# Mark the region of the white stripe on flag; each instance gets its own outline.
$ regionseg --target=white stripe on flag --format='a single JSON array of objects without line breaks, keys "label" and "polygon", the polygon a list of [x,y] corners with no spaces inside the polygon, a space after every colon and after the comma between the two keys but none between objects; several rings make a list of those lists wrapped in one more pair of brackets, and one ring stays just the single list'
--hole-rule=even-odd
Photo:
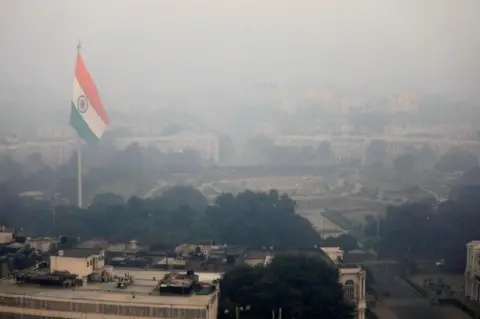
[{"label": "white stripe on flag", "polygon": [[[94,134],[99,138],[102,136],[105,131],[107,126],[89,102],[88,108],[85,113],[80,113],[87,125]],[[73,103],[78,111],[78,100],[81,95],[85,96],[82,89],[79,84],[75,76],[74,80],[73,97]]]}]

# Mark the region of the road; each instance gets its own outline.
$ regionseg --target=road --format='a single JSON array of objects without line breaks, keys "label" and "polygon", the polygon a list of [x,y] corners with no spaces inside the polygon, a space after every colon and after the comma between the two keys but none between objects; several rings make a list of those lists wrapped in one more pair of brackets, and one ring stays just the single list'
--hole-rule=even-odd
[{"label": "road", "polygon": [[424,187],[418,187],[422,190],[430,194],[435,197],[436,200],[441,203],[446,201],[448,199],[441,196],[437,193],[431,190]]},{"label": "road", "polygon": [[376,264],[370,264],[367,266],[371,271],[375,278],[378,295],[380,296],[381,302],[377,304],[377,309],[372,309],[379,315],[380,319],[424,319],[428,318],[443,319],[471,319],[469,316],[453,306],[446,306],[430,305],[429,300],[422,297],[403,280],[399,276],[399,270],[398,265],[391,263],[380,263]]}]

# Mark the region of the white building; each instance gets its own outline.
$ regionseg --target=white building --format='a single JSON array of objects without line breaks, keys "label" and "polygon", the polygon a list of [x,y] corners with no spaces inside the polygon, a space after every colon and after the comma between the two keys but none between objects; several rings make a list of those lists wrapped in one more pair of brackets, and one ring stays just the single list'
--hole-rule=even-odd
[{"label": "white building", "polygon": [[465,296],[471,300],[476,302],[480,302],[480,241],[473,241],[467,244],[467,249],[465,277]]},{"label": "white building", "polygon": [[366,273],[359,265],[346,265],[342,263],[344,252],[338,247],[321,247],[322,251],[335,263],[336,263],[339,269],[339,277],[340,281],[344,287],[345,294],[345,298],[356,306],[357,314],[355,319],[365,319],[366,303]]}]

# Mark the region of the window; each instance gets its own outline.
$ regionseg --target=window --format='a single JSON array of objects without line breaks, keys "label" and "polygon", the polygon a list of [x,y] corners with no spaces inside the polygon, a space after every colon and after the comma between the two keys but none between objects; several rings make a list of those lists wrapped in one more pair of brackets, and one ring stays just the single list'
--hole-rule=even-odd
[{"label": "window", "polygon": [[355,293],[355,283],[351,280],[347,280],[344,285],[344,295],[346,300],[350,302],[354,302],[356,298]]}]

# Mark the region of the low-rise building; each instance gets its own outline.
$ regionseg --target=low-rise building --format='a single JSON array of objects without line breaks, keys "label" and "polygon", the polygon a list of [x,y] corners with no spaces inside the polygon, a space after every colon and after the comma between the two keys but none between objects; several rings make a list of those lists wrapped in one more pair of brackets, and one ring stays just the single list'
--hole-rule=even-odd
[{"label": "low-rise building", "polygon": [[[203,286],[208,285],[211,289],[205,289],[199,292],[187,294],[164,295],[160,291],[166,289],[161,278],[170,278],[175,275],[162,271],[132,270],[111,269],[107,271],[114,271],[114,278],[131,278],[132,280],[120,286],[117,282],[90,281],[86,284],[73,288],[46,288],[26,283],[16,284],[15,280],[0,280],[0,313],[15,314],[21,316],[39,316],[53,318],[85,318],[89,319],[138,318],[208,319],[216,319],[218,310],[218,291],[214,286],[205,283],[220,279],[220,274],[194,274]],[[86,272],[78,263],[83,263],[86,255],[65,250],[63,258],[57,258],[57,262],[62,262],[65,267],[70,265],[71,269],[64,269],[74,274],[75,269]],[[101,256],[97,254],[88,256]],[[79,258],[77,262],[72,261]]]},{"label": "low-rise building", "polygon": [[28,237],[25,239],[25,243],[31,248],[39,251],[43,253],[45,253],[50,251],[56,248],[59,242],[59,238],[43,237],[38,237],[34,238]]},{"label": "low-rise building", "polygon": [[105,257],[105,253],[103,249],[82,249],[79,248],[75,249],[58,250],[57,254],[50,256],[50,271],[68,271],[80,277],[86,282],[88,276],[97,271],[101,270],[105,265],[104,261]]},{"label": "low-rise building", "polygon": [[480,242],[479,240],[473,241],[467,244],[466,268],[465,271],[465,296],[469,299],[476,302],[480,302]]},{"label": "low-rise building", "polygon": [[359,265],[353,264],[343,264],[343,256],[344,252],[338,247],[321,247],[322,251],[336,264],[339,270],[339,279],[344,288],[345,296],[346,300],[353,303],[356,307],[356,319],[365,319],[366,305],[366,272]]},{"label": "low-rise building", "polygon": [[9,243],[13,241],[14,230],[5,228],[6,227],[2,226],[0,228],[0,244],[4,244]]}]

